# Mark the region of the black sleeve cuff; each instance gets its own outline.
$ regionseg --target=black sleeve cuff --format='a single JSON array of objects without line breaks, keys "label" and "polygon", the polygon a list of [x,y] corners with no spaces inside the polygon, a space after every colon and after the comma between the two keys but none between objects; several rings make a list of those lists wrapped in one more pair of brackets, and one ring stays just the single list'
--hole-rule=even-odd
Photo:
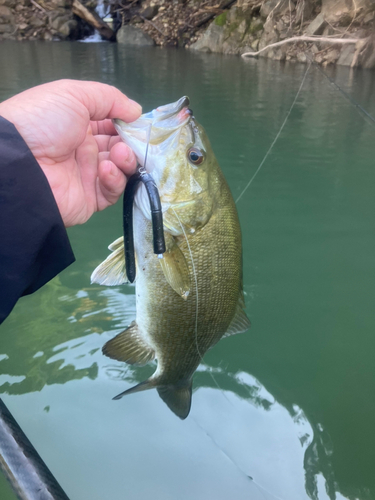
[{"label": "black sleeve cuff", "polygon": [[14,125],[0,116],[0,324],[12,309],[20,296],[32,293],[50,280],[75,260],[63,222],[49,184],[42,170],[25,142],[17,131]]}]

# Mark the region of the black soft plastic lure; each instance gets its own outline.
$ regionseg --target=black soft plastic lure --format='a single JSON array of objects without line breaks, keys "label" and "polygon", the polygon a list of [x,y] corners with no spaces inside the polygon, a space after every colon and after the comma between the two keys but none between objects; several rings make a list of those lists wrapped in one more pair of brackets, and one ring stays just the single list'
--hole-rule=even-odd
[{"label": "black soft plastic lure", "polygon": [[153,241],[154,253],[161,257],[166,250],[163,227],[163,217],[161,204],[158,189],[153,178],[143,167],[139,166],[137,172],[129,178],[125,190],[123,200],[123,220],[124,242],[124,247],[126,268],[126,272],[129,282],[133,283],[136,276],[136,270],[134,244],[133,221],[133,208],[134,198],[139,182],[143,182],[147,192],[150,204],[153,230]]}]

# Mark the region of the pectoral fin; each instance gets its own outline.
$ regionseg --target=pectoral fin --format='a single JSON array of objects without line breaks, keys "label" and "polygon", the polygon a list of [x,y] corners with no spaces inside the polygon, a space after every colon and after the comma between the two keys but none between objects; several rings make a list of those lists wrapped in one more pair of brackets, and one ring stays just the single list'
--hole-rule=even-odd
[{"label": "pectoral fin", "polygon": [[192,383],[190,380],[187,384],[181,387],[174,385],[163,385],[156,388],[161,398],[167,405],[179,418],[184,419],[188,416],[191,407],[192,389]]},{"label": "pectoral fin", "polygon": [[241,293],[237,305],[235,314],[226,332],[223,337],[223,338],[240,333],[244,333],[250,328],[251,324],[249,319],[248,319],[244,310],[244,302],[243,293]]},{"label": "pectoral fin", "polygon": [[128,283],[125,266],[124,246],[123,237],[116,239],[108,248],[113,252],[93,271],[91,278],[91,283],[97,283],[101,285],[114,286],[126,283]]},{"label": "pectoral fin", "polygon": [[158,260],[163,270],[165,278],[175,292],[184,299],[187,299],[190,291],[190,286],[189,269],[185,257],[172,236],[169,236],[167,243],[167,251],[163,254],[163,258]]},{"label": "pectoral fin", "polygon": [[127,329],[109,341],[103,346],[102,350],[105,355],[113,359],[131,364],[143,365],[154,359],[155,353],[153,349],[145,341],[139,333],[138,326],[134,321]]}]

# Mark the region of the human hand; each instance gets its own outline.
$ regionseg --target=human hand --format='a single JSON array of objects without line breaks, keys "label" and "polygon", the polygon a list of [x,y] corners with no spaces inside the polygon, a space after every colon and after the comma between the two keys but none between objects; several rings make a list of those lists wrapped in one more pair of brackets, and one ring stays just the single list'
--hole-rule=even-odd
[{"label": "human hand", "polygon": [[95,82],[68,80],[59,80],[29,89],[7,100],[0,104],[0,115],[14,124],[18,131],[25,141],[44,172],[50,185],[63,220],[66,227],[84,223],[95,211],[99,211],[115,203],[125,189],[126,176],[135,172],[136,162],[134,154],[120,139],[111,123],[111,118],[119,118],[127,122],[133,121],[141,115],[141,107],[114,87]]}]

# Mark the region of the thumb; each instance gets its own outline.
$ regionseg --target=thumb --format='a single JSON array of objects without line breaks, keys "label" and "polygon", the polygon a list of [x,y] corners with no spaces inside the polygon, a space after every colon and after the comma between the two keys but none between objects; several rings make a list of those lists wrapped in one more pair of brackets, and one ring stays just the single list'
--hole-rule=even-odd
[{"label": "thumb", "polygon": [[135,120],[141,115],[142,109],[138,103],[130,99],[115,87],[109,85],[96,82],[86,81],[65,80],[61,83],[67,85],[70,93],[84,104],[88,111],[90,116],[90,120],[97,121],[103,120],[107,118],[119,118],[126,122],[131,122]]}]

